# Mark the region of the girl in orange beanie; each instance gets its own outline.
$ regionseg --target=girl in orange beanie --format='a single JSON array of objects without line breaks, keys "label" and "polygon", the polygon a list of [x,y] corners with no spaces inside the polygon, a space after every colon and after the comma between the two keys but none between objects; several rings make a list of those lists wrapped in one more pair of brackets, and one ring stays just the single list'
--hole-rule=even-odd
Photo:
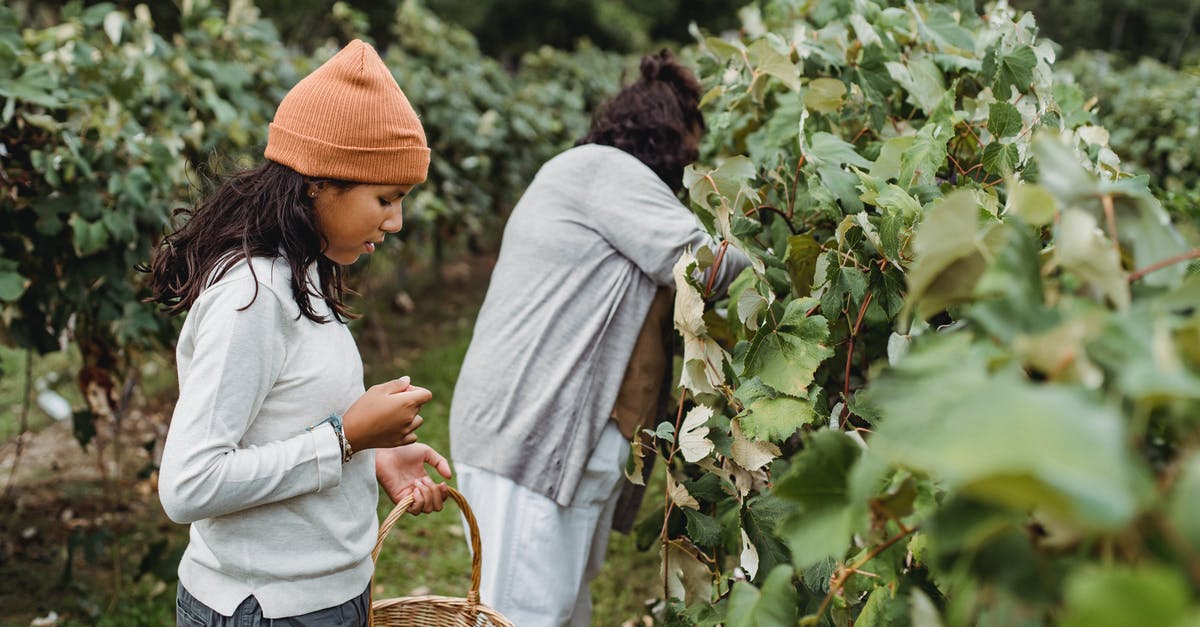
[{"label": "girl in orange beanie", "polygon": [[150,265],[154,298],[171,315],[188,312],[177,346],[180,393],[163,452],[159,482],[160,502],[173,521],[191,524],[190,541],[179,567],[176,625],[366,625],[373,564],[369,556],[376,536],[378,484],[395,500],[412,494],[415,512],[440,511],[447,487],[427,478],[425,463],[449,479],[450,469],[444,457],[416,440],[420,408],[432,395],[403,377],[364,389],[362,363],[345,321],[350,318],[341,268],[372,252],[387,234],[402,229],[402,199],[426,177],[430,156],[421,122],[374,48],[356,39],[299,83],[282,100],[269,131],[265,164],[226,180],[210,197],[184,213],[189,219],[158,246]]}]

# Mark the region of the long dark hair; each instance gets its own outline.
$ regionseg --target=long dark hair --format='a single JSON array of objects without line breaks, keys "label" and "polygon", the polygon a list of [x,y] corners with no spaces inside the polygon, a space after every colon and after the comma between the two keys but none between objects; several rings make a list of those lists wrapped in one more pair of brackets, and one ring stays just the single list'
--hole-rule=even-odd
[{"label": "long dark hair", "polygon": [[[313,181],[286,166],[268,160],[264,165],[234,175],[224,180],[214,192],[194,207],[176,210],[175,217],[187,219],[180,228],[165,236],[154,251],[149,266],[141,268],[151,273],[152,302],[160,303],[167,314],[176,315],[189,310],[204,288],[220,279],[239,261],[256,257],[283,257],[290,267],[292,294],[303,316],[321,324],[329,319],[316,313],[311,298],[320,298],[327,303],[335,318],[341,322],[356,317],[344,302],[347,291],[343,284],[342,268],[322,255],[326,243],[317,225],[312,200],[307,194],[307,185]],[[317,266],[319,285],[312,286],[306,269],[315,262]],[[351,182],[322,180],[343,188],[353,186]]]},{"label": "long dark hair", "polygon": [[600,106],[594,116],[591,129],[576,145],[592,143],[616,147],[636,157],[649,167],[677,193],[682,187],[683,167],[698,159],[698,150],[687,142],[689,135],[704,128],[704,120],[699,108],[701,85],[691,70],[682,65],[668,49],[655,54],[643,56],[640,65],[640,78],[623,89]]}]

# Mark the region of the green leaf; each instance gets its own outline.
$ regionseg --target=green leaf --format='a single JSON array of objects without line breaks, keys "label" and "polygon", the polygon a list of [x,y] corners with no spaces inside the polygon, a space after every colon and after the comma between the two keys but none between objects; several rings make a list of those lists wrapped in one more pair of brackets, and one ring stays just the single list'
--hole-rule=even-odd
[{"label": "green leaf", "polygon": [[14,302],[20,298],[30,284],[29,280],[20,274],[17,270],[19,266],[16,261],[0,258],[0,302]]},{"label": "green leaf", "polygon": [[861,156],[853,145],[832,134],[825,132],[816,132],[811,138],[807,153],[809,159],[819,164],[836,165],[851,165],[861,168],[869,168],[874,164]]},{"label": "green leaf", "polygon": [[[1033,49],[1027,45],[1023,45],[1004,55],[994,57],[994,70],[993,91],[998,99],[1007,100],[1013,97],[1012,92],[1013,87],[1020,93],[1027,92],[1033,80],[1033,70],[1037,63],[1037,58]],[[988,72],[987,62],[985,59],[985,72]]]},{"label": "green leaf", "polygon": [[1125,567],[1103,568],[1096,566],[1085,566],[1072,573],[1065,586],[1066,610],[1061,623],[1062,627],[1124,627],[1130,625],[1195,626],[1199,614],[1190,607],[1189,586],[1180,573],[1159,566],[1145,565],[1135,568]]},{"label": "green leaf", "polygon": [[1115,410],[1067,387],[1027,384],[1009,371],[953,382],[949,376],[962,377],[973,358],[969,353],[915,373],[878,379],[871,398],[880,405],[885,418],[872,439],[872,446],[892,462],[929,475],[950,490],[1023,511],[1033,509],[1080,529],[1119,529],[1137,513],[1146,489],[1144,469],[1133,459],[1127,447],[1123,418]]},{"label": "green leaf", "polygon": [[958,190],[934,204],[916,229],[912,243],[915,259],[907,275],[909,294],[906,309],[916,308],[921,319],[928,318],[952,304],[969,299],[973,294],[975,282],[987,266],[981,251],[986,249],[979,234],[979,205],[974,195],[966,190]]},{"label": "green leaf", "polygon": [[1200,552],[1200,513],[1196,506],[1200,501],[1200,453],[1194,452],[1181,463],[1179,474],[1171,490],[1167,506],[1167,515],[1172,525],[1191,545],[1194,551]]},{"label": "green leaf", "polygon": [[689,492],[695,497],[710,502],[716,502],[731,494],[726,491],[720,478],[714,474],[705,474],[695,480],[682,482]]},{"label": "green leaf", "polygon": [[988,131],[996,138],[1001,138],[1014,136],[1022,130],[1023,126],[1022,116],[1014,105],[1004,102],[994,102],[989,105],[989,116],[987,124]]},{"label": "green leaf", "polygon": [[1039,185],[1024,183],[1019,181],[1009,187],[1006,208],[1007,213],[1018,216],[1024,221],[1037,226],[1043,226],[1050,223],[1059,210],[1057,201],[1045,188]]},{"label": "green leaf", "polygon": [[925,17],[922,24],[937,43],[951,52],[973,55],[975,47],[975,34],[961,25],[951,7],[934,4],[929,4],[927,8],[929,12]]},{"label": "green leaf", "polygon": [[743,509],[742,518],[742,526],[747,536],[758,552],[759,560],[759,572],[757,580],[761,580],[778,565],[790,563],[791,557],[790,552],[777,533],[777,524],[792,508],[788,502],[770,494],[763,494],[749,499]]},{"label": "green leaf", "polygon": [[793,458],[791,467],[775,486],[774,494],[794,504],[797,509],[780,523],[779,532],[792,552],[794,564],[802,569],[828,557],[840,557],[849,546],[851,536],[857,529],[865,506],[851,503],[848,497],[847,475],[861,454],[861,449],[850,437],[839,431],[821,430],[809,438],[804,449]]},{"label": "green leaf", "polygon": [[915,185],[931,185],[947,160],[947,144],[954,135],[953,90],[945,92],[937,107],[918,132],[911,146],[903,152],[901,160],[901,170],[897,182],[902,187],[910,189]]},{"label": "green leaf", "polygon": [[835,319],[841,314],[842,309],[845,305],[845,298],[849,294],[851,306],[862,301],[866,294],[867,284],[867,277],[856,267],[847,266],[833,268],[830,272],[830,281],[821,300],[821,311],[826,318]]},{"label": "green leaf", "polygon": [[908,624],[909,606],[907,598],[902,595],[898,597],[887,586],[876,586],[869,595],[867,601],[858,617],[854,622],[855,627],[889,627]]},{"label": "green leaf", "polygon": [[687,520],[687,533],[689,538],[699,546],[707,548],[716,548],[720,543],[721,527],[715,518],[692,509],[682,508]]},{"label": "green leaf", "polygon": [[1090,214],[1078,209],[1067,209],[1062,214],[1061,220],[1055,230],[1055,258],[1059,264],[1083,280],[1098,287],[1114,305],[1121,309],[1128,308],[1131,298],[1126,275],[1111,241],[1099,231],[1096,219]]},{"label": "green leaf", "polygon": [[912,134],[898,137],[894,137],[883,142],[879,155],[870,170],[870,175],[886,181],[899,178],[901,170],[901,157],[912,146],[915,138]]},{"label": "green leaf", "polygon": [[755,335],[745,359],[744,378],[758,376],[764,383],[781,392],[795,396],[804,396],[818,366],[834,352],[824,344],[828,337],[827,320],[821,316],[806,317],[806,311],[816,303],[811,299],[797,299],[789,303],[778,321],[769,320]]},{"label": "green leaf", "polygon": [[1019,153],[1015,144],[1005,144],[995,141],[985,147],[981,160],[984,167],[989,173],[1005,176],[1012,174],[1016,169],[1019,163]]},{"label": "green leaf", "polygon": [[94,222],[89,222],[77,214],[73,214],[69,222],[73,232],[73,241],[75,250],[78,256],[83,257],[89,256],[102,250],[109,245],[109,231],[101,220]]},{"label": "green leaf", "polygon": [[710,194],[716,194],[726,202],[715,205],[725,204],[732,208],[740,194],[749,181],[756,176],[756,166],[745,156],[735,156],[725,160],[716,169],[704,171],[691,167],[685,170],[684,183],[689,189],[692,200],[716,213],[716,208],[707,200]]},{"label": "green leaf", "polygon": [[938,106],[947,90],[943,77],[943,73],[932,60],[923,56],[915,56],[907,64],[899,62],[887,62],[886,66],[891,78],[907,91],[910,100],[925,112],[930,113]]},{"label": "green leaf", "polygon": [[815,416],[810,401],[784,396],[771,399],[762,399],[747,407],[747,411],[736,418],[746,436],[756,440],[781,440],[791,435],[802,426],[811,422]]},{"label": "green leaf", "polygon": [[806,107],[819,113],[833,113],[841,108],[847,89],[845,83],[835,78],[817,78],[809,83],[803,97],[803,101]]},{"label": "green leaf", "polygon": [[811,291],[817,260],[821,251],[820,244],[810,235],[795,235],[789,237],[785,259],[793,287],[800,296],[808,296]]},{"label": "green leaf", "polygon": [[789,566],[784,565],[772,570],[763,582],[761,589],[756,588],[742,581],[735,583],[730,593],[725,625],[729,627],[796,627],[798,599],[792,581],[794,573]]},{"label": "green leaf", "polygon": [[775,49],[769,40],[764,38],[756,41],[747,47],[746,55],[756,75],[762,74],[777,78],[790,89],[797,92],[801,90],[800,73],[798,69],[787,56]]}]

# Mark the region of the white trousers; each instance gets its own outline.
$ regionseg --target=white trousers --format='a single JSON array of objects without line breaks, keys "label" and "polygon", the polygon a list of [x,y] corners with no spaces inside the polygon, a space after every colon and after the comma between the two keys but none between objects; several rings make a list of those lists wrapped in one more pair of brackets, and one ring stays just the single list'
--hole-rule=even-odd
[{"label": "white trousers", "polygon": [[482,543],[481,600],[520,627],[577,627],[590,625],[592,606],[589,584],[603,566],[614,511],[630,447],[614,422],[609,423],[590,457],[580,485],[570,506],[565,507],[500,475],[455,461],[458,488],[469,502],[479,524]]}]

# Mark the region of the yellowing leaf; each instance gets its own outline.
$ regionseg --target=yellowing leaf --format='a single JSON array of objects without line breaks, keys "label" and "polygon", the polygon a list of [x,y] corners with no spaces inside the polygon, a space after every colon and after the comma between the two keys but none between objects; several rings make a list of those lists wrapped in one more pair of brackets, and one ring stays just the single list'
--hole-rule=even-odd
[{"label": "yellowing leaf", "polygon": [[686,461],[694,463],[707,456],[714,448],[714,443],[707,438],[710,429],[704,425],[713,415],[713,409],[703,405],[697,405],[690,410],[684,419],[678,438],[679,449]]},{"label": "yellowing leaf", "polygon": [[801,87],[799,70],[791,61],[789,57],[776,50],[768,39],[764,38],[756,41],[749,46],[746,51],[747,58],[753,67],[756,75],[763,74],[777,78],[785,85],[794,91],[800,91]]},{"label": "yellowing leaf", "polygon": [[713,575],[710,569],[677,541],[671,541],[666,544],[661,553],[662,573],[667,583],[668,593],[671,597],[681,599],[686,605],[710,601],[712,595]]},{"label": "yellowing leaf", "polygon": [[807,108],[820,113],[833,113],[842,107],[843,98],[847,91],[846,86],[842,81],[834,78],[819,78],[810,82],[803,98],[804,103]]},{"label": "yellowing leaf", "polygon": [[704,303],[702,296],[688,281],[688,268],[697,261],[695,255],[690,251],[685,251],[680,257],[672,269],[675,282],[674,321],[677,328],[685,334],[702,335],[706,332],[706,327],[703,321]]},{"label": "yellowing leaf", "polygon": [[743,432],[739,420],[735,419],[731,423],[733,441],[731,447],[733,461],[743,468],[750,471],[759,470],[782,454],[778,446],[768,441],[756,441],[748,439]]},{"label": "yellowing leaf", "polygon": [[681,483],[677,483],[669,473],[667,479],[668,496],[673,503],[680,507],[699,510],[699,503],[688,491],[686,487]]},{"label": "yellowing leaf", "polygon": [[759,566],[759,557],[757,549],[750,540],[744,528],[740,530],[741,536],[742,546],[739,558],[739,565],[746,574],[747,578],[752,580],[757,574]]},{"label": "yellowing leaf", "polygon": [[710,337],[684,334],[684,365],[680,380],[680,386],[697,394],[712,394],[718,392],[718,387],[724,384],[723,364],[729,360],[729,354]]}]

